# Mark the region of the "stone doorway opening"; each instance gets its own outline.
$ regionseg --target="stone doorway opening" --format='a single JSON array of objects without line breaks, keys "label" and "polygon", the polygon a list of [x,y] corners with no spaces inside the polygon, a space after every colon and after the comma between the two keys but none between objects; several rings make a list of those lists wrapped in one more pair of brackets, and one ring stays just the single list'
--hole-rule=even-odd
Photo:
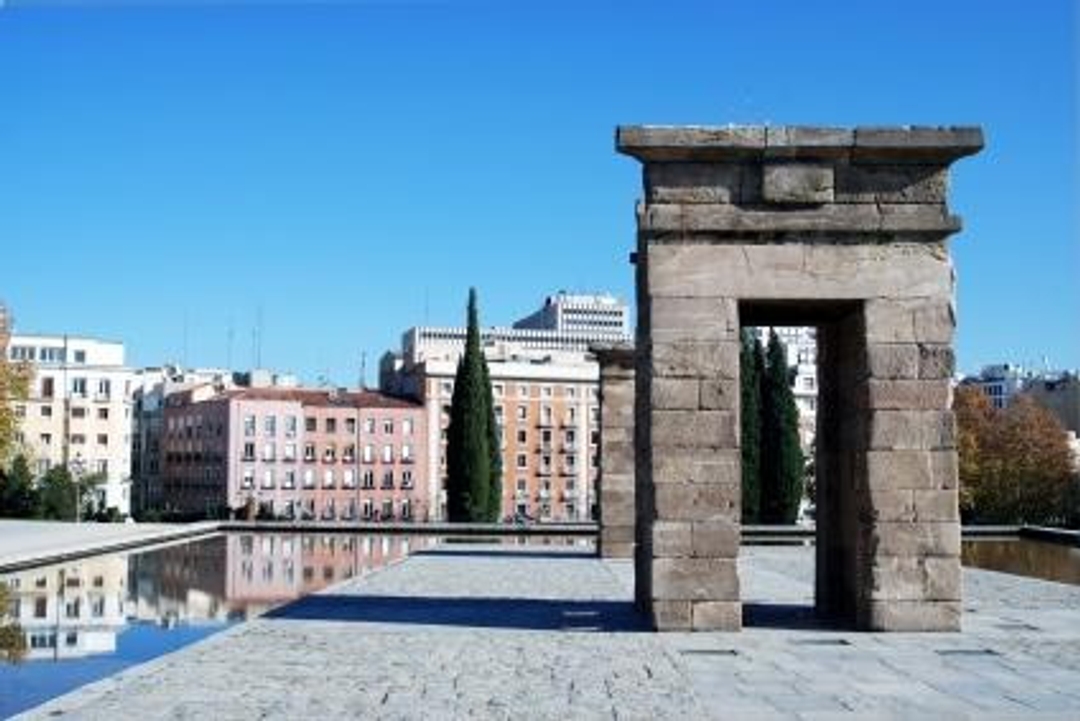
[{"label": "stone doorway opening", "polygon": [[[809,604],[803,588],[765,586],[747,587],[747,578],[740,577],[740,589],[744,589],[743,618],[744,625],[856,627],[858,532],[858,494],[850,492],[856,482],[852,474],[858,465],[860,407],[867,376],[858,359],[864,357],[864,333],[859,325],[864,305],[859,301],[802,298],[783,301],[748,301],[737,304],[741,330],[751,329],[767,344],[767,330],[776,330],[782,342],[798,343],[798,348],[785,347],[793,375],[790,383],[800,416],[800,441],[807,461],[813,468],[813,477],[805,479],[811,488],[806,491],[812,512],[814,554]],[[760,549],[758,563],[785,556]],[[762,488],[760,503],[767,504],[769,489]],[[762,436],[763,453],[771,444]],[[784,332],[808,328],[804,333]],[[809,419],[813,429],[805,428]]]}]

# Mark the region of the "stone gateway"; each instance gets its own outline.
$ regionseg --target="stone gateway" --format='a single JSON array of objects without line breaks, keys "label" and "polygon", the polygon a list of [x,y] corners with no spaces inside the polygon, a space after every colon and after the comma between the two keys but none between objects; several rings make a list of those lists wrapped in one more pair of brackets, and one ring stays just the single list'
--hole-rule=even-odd
[{"label": "stone gateway", "polygon": [[644,165],[644,198],[637,208],[636,286],[638,319],[635,358],[635,469],[632,475],[635,483],[637,600],[658,630],[738,630],[743,622],[737,562],[740,544],[739,332],[743,325],[810,325],[818,327],[818,367],[816,602],[819,613],[859,629],[895,631],[957,630],[960,622],[960,551],[955,424],[951,408],[952,344],[955,324],[954,275],[946,240],[961,227],[947,207],[948,168],[954,160],[980,151],[984,142],[979,128],[664,127],[624,126],[617,130],[617,149]]}]

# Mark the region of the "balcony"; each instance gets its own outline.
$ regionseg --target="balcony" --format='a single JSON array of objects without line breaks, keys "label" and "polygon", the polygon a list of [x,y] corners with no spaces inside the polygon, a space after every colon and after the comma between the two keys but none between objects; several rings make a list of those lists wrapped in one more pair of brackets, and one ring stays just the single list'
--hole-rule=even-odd
[{"label": "balcony", "polygon": [[542,466],[537,469],[537,475],[544,476],[551,476],[553,473],[553,469],[550,467],[546,467]]}]

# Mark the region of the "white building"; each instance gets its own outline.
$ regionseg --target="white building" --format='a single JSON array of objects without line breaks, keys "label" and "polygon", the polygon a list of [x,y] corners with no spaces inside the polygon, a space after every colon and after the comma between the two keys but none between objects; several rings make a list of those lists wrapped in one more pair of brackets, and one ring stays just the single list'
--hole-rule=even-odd
[{"label": "white building", "polygon": [[1000,409],[1007,407],[1015,395],[1023,390],[1025,385],[1034,376],[1019,365],[1005,363],[984,366],[977,375],[966,377],[960,382],[964,385],[977,387],[989,398],[993,407]]},{"label": "white building", "polygon": [[631,334],[629,307],[611,294],[571,294],[561,290],[556,294],[547,297],[539,310],[514,323],[513,327],[519,329],[552,330],[563,332],[584,333],[606,338],[610,335],[615,342],[620,338],[628,338]]},{"label": "white building", "polygon": [[30,363],[33,373],[28,401],[14,404],[19,427],[16,439],[21,451],[26,453],[38,475],[42,475],[55,465],[67,465],[75,475],[102,474],[106,481],[96,489],[96,504],[114,508],[124,515],[130,513],[130,485],[133,370],[125,366],[123,343],[77,336],[14,334],[10,337],[8,352],[9,361]]}]

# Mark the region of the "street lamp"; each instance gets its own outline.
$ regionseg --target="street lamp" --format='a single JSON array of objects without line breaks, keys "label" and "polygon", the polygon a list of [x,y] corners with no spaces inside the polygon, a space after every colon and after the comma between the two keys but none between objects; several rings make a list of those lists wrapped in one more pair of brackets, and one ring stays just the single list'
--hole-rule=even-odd
[{"label": "street lamp", "polygon": [[81,453],[77,453],[75,458],[69,464],[71,473],[73,478],[75,495],[75,519],[77,524],[80,523],[81,507],[81,491],[80,482],[85,469],[85,463],[81,457]]}]

